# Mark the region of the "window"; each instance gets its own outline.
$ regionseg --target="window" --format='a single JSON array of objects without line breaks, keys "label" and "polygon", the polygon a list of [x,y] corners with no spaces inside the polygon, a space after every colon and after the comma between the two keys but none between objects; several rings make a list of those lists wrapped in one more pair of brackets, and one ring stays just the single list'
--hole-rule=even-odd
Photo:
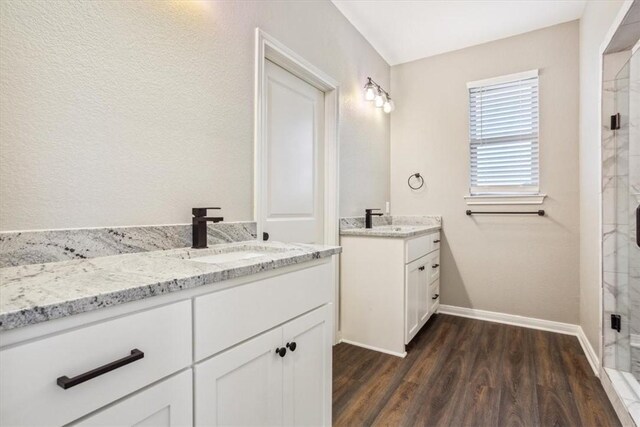
[{"label": "window", "polygon": [[538,106],[538,70],[469,83],[470,167],[470,195],[491,195],[538,194],[539,190]]}]

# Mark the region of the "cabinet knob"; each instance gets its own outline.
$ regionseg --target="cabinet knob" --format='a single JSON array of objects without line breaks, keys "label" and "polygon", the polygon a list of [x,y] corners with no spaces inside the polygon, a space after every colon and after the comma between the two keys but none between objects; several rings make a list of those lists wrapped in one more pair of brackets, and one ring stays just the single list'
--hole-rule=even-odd
[{"label": "cabinet knob", "polygon": [[286,343],[286,347],[289,348],[292,352],[296,350],[297,346],[296,342]]},{"label": "cabinet knob", "polygon": [[434,300],[438,299],[439,298],[439,294],[435,294],[432,298]]},{"label": "cabinet knob", "polygon": [[440,243],[441,240],[439,239],[437,239],[432,242],[434,243]]},{"label": "cabinet knob", "polygon": [[435,269],[439,267],[439,264],[436,264],[432,265],[432,268]]},{"label": "cabinet knob", "polygon": [[425,270],[425,266],[422,266],[417,269],[420,271],[424,271]]},{"label": "cabinet knob", "polygon": [[282,347],[283,348],[278,348],[274,351],[281,357],[284,357],[286,354],[286,348]]}]

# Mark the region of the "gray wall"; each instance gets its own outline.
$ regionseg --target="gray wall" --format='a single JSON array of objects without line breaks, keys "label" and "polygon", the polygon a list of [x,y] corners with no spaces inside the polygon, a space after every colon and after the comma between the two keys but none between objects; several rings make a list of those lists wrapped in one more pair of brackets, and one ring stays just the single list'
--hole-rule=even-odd
[{"label": "gray wall", "polygon": [[600,128],[601,89],[602,67],[600,48],[608,31],[623,3],[618,0],[612,0],[608,2],[587,2],[583,16],[580,22],[580,148],[580,286],[580,324],[594,350],[599,353],[602,326],[601,283],[601,223],[600,200],[602,185],[601,177]]},{"label": "gray wall", "polygon": [[[393,214],[442,214],[444,237],[441,252],[442,265],[441,288],[443,304],[486,310],[577,324],[579,319],[579,263],[578,102],[578,22],[574,21],[513,37],[392,67],[392,91],[398,101],[391,125],[391,206]],[[548,217],[500,216],[467,217],[464,212],[468,208],[463,196],[468,194],[469,180],[468,97],[467,82],[529,70],[540,68],[540,144],[541,192],[548,194],[543,207],[548,213]],[[406,185],[407,176],[419,170],[426,178],[426,190],[413,193]],[[540,206],[509,206],[504,209],[531,210]],[[478,209],[500,209],[498,205]]]},{"label": "gray wall", "polygon": [[369,75],[388,88],[390,67],[329,1],[294,2],[264,1],[185,2],[167,1],[5,1],[0,2],[0,201],[0,231],[30,229],[183,223],[188,222],[192,206],[216,204],[224,207],[223,215],[230,220],[253,220],[253,158],[254,30],[257,25],[340,82],[340,212],[342,216],[359,214],[365,206],[382,206],[389,197],[389,116],[362,101],[361,88]]}]

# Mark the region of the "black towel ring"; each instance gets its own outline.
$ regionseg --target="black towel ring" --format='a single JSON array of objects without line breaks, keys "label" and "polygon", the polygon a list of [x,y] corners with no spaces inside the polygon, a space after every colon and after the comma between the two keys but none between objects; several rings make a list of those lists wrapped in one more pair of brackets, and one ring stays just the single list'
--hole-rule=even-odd
[{"label": "black towel ring", "polygon": [[[407,182],[409,187],[414,190],[417,190],[423,187],[424,183],[424,179],[419,172],[414,174],[410,175]],[[419,185],[415,186],[414,187],[411,183],[411,178],[415,178],[419,180]]]}]

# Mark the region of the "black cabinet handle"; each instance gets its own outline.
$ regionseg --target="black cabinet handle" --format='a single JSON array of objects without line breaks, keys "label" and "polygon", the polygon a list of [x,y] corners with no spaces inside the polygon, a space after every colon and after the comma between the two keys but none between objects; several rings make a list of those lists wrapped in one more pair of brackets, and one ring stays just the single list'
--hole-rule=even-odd
[{"label": "black cabinet handle", "polygon": [[441,240],[439,239],[435,240],[434,239],[433,243],[440,243]]},{"label": "black cabinet handle", "polygon": [[439,298],[439,294],[434,294],[436,295],[431,298],[434,300],[435,300]]},{"label": "black cabinet handle", "polygon": [[434,269],[439,267],[439,264],[436,264],[432,265],[432,268]]},{"label": "black cabinet handle", "polygon": [[286,343],[286,347],[289,348],[292,352],[296,350],[297,346],[296,342]]},{"label": "black cabinet handle", "polygon": [[417,269],[420,271],[424,271],[425,270],[425,266],[422,266]]},{"label": "black cabinet handle", "polygon": [[640,205],[638,205],[638,207],[636,209],[636,243],[639,248],[640,246]]},{"label": "black cabinet handle", "polygon": [[57,383],[61,388],[68,389],[82,383],[107,373],[143,358],[145,353],[137,349],[132,349],[130,355],[82,374],[72,378],[65,376],[57,378]]},{"label": "black cabinet handle", "polygon": [[274,351],[281,357],[284,357],[286,354],[286,348],[282,347],[283,348],[278,348]]}]

